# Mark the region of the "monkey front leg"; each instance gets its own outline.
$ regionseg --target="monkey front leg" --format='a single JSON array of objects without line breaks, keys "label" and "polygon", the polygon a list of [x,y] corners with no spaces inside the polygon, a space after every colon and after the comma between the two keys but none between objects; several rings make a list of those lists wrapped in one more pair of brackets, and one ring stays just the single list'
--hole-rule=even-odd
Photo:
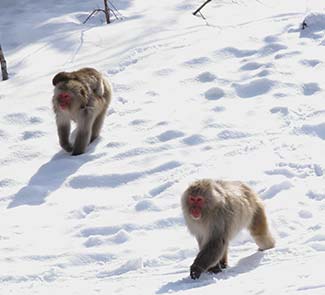
[{"label": "monkey front leg", "polygon": [[63,114],[57,114],[56,118],[57,128],[60,146],[65,150],[68,152],[70,152],[72,151],[72,147],[69,141],[70,131],[71,126],[70,121],[70,119],[65,117]]},{"label": "monkey front leg", "polygon": [[73,148],[72,155],[79,155],[85,152],[85,150],[90,141],[92,127],[94,120],[95,115],[94,112],[94,108],[92,107],[86,107],[81,109],[80,110],[78,115],[77,126],[77,133]]},{"label": "monkey front leg", "polygon": [[225,240],[222,238],[216,237],[218,238],[212,238],[202,249],[198,254],[190,268],[190,275],[192,279],[198,279],[200,276],[202,272],[206,271],[209,267],[213,265],[217,262],[219,262],[222,257],[223,253],[225,253],[226,245]]}]

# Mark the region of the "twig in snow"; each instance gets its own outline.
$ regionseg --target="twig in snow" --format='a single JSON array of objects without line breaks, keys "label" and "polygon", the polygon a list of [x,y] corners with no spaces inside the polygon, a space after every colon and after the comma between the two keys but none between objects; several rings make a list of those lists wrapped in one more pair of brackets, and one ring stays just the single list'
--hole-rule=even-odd
[{"label": "twig in snow", "polygon": [[[193,15],[195,15],[199,12],[200,12],[201,9],[210,2],[213,0],[208,0],[204,2],[197,10],[193,12]],[[201,12],[200,14],[202,15]]]}]

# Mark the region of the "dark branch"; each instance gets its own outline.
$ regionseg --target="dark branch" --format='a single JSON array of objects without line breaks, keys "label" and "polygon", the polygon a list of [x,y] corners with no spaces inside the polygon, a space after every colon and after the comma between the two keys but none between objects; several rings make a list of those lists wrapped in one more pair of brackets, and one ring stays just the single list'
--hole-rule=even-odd
[{"label": "dark branch", "polygon": [[2,49],[1,44],[0,46],[0,61],[1,65],[2,77],[3,80],[8,80],[8,75],[6,62]]},{"label": "dark branch", "polygon": [[213,0],[208,0],[204,2],[197,10],[193,12],[193,15],[195,15],[199,12],[200,12],[201,9],[210,2]]}]

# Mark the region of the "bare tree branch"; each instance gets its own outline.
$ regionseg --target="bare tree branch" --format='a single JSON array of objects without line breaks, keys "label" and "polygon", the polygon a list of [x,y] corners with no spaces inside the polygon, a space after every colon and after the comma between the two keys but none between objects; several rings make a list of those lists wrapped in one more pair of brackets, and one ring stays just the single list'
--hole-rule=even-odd
[{"label": "bare tree branch", "polygon": [[193,15],[195,15],[199,12],[200,12],[201,9],[210,2],[213,0],[208,0],[204,2],[197,10],[193,12]]},{"label": "bare tree branch", "polygon": [[2,79],[4,80],[8,80],[9,77],[8,76],[6,61],[5,59],[1,45],[0,46],[0,59],[2,75]]},{"label": "bare tree branch", "polygon": [[[111,23],[110,18],[110,9],[108,5],[108,0],[103,0],[104,2],[104,9],[96,9],[91,12],[87,17],[83,23],[84,24],[94,15],[98,12],[103,12],[105,14],[106,22],[107,24]],[[114,14],[115,16],[115,13]]]},{"label": "bare tree branch", "polygon": [[107,0],[103,0],[104,2],[104,8],[105,6],[104,10],[107,24],[111,23],[110,22],[110,10],[108,5]]}]

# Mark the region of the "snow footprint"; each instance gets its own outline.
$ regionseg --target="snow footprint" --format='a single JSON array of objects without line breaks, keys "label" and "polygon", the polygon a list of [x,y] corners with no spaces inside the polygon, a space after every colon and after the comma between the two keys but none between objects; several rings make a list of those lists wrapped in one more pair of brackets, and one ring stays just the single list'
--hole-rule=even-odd
[{"label": "snow footprint", "polygon": [[43,121],[40,117],[34,116],[28,116],[27,114],[23,113],[12,113],[10,114],[9,114],[4,117],[8,124],[21,125],[39,124],[43,122]]},{"label": "snow footprint", "polygon": [[105,239],[99,236],[91,236],[84,242],[84,246],[88,248],[102,245],[111,244],[122,244],[130,240],[130,236],[129,233],[122,229],[115,234],[110,237]]},{"label": "snow footprint", "polygon": [[274,197],[278,194],[284,190],[287,190],[294,186],[292,184],[290,181],[283,181],[283,182],[276,184],[272,185],[272,186],[262,193],[263,198],[265,199],[269,199]]},{"label": "snow footprint", "polygon": [[218,87],[212,87],[204,93],[205,98],[209,100],[217,100],[223,97],[224,97],[225,93],[224,93],[223,89],[222,89]]},{"label": "snow footprint", "polygon": [[248,57],[253,55],[257,53],[257,51],[255,50],[239,49],[232,47],[228,47],[221,49],[222,50],[216,52],[217,54],[221,53],[222,55],[239,58]]},{"label": "snow footprint", "polygon": [[210,72],[203,72],[197,76],[196,79],[197,80],[202,83],[212,82],[212,81],[216,80],[217,77],[213,74]]},{"label": "snow footprint", "polygon": [[302,125],[301,129],[302,133],[309,135],[317,136],[323,140],[325,140],[325,122],[323,123],[312,125],[306,124]]},{"label": "snow footprint", "polygon": [[303,83],[302,90],[304,95],[307,96],[313,95],[315,93],[321,90],[318,84],[319,83],[305,83],[304,85]]},{"label": "snow footprint", "polygon": [[23,132],[22,137],[21,135],[22,140],[26,140],[38,138],[42,137],[46,134],[45,132],[34,130],[36,131],[27,131]]},{"label": "snow footprint", "polygon": [[240,70],[245,71],[252,71],[258,69],[263,66],[263,64],[255,62],[249,62],[240,67]]},{"label": "snow footprint", "polygon": [[321,61],[316,59],[304,59],[300,61],[301,64],[307,67],[314,67],[321,63]]},{"label": "snow footprint", "polygon": [[168,130],[157,136],[157,137],[160,142],[164,142],[172,140],[177,138],[182,137],[186,134],[182,132],[177,130]]},{"label": "snow footprint", "polygon": [[192,135],[187,137],[182,140],[183,142],[184,143],[190,146],[192,146],[204,143],[206,141],[204,137],[202,135],[198,134],[194,134]]},{"label": "snow footprint", "polygon": [[194,58],[189,60],[185,62],[184,63],[185,67],[186,66],[194,67],[204,65],[209,63],[212,61],[207,57],[203,56],[203,57]]},{"label": "snow footprint", "polygon": [[233,85],[238,96],[242,98],[248,98],[257,96],[265,94],[270,91],[275,84],[275,82],[266,78],[261,78],[263,79],[257,79],[250,82],[241,84],[235,83]]}]

